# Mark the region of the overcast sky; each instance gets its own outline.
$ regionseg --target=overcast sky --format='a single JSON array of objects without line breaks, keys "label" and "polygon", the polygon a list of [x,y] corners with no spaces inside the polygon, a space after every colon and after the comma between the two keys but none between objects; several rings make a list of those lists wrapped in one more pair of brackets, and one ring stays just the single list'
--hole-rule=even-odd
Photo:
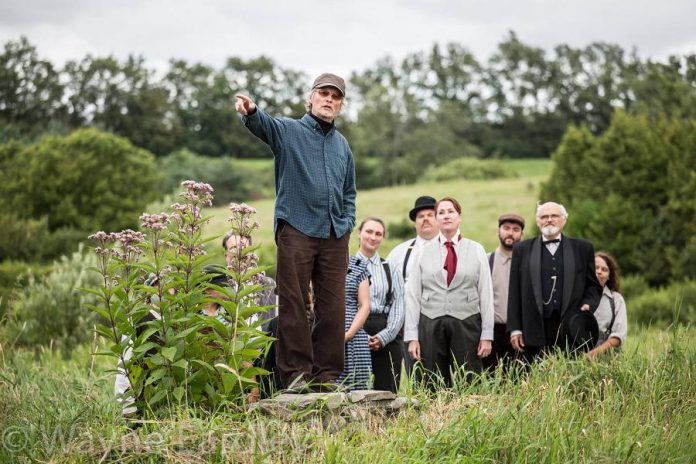
[{"label": "overcast sky", "polygon": [[60,65],[70,59],[78,59],[88,55],[125,57],[129,54],[144,56],[148,65],[163,69],[171,58],[181,58],[191,62],[199,61],[219,68],[230,55],[248,58],[267,55],[284,67],[307,72],[311,77],[326,70],[348,76],[350,72],[365,70],[386,54],[398,59],[409,53],[428,49],[435,43],[458,42],[470,49],[480,60],[485,60],[512,29],[523,43],[548,49],[562,42],[578,47],[597,41],[616,43],[628,50],[635,46],[641,55],[663,60],[668,54],[696,53],[695,4],[687,0],[420,0],[348,0],[344,1],[288,0],[109,0],[0,0],[0,39],[3,44],[24,35],[38,48],[40,56]]}]

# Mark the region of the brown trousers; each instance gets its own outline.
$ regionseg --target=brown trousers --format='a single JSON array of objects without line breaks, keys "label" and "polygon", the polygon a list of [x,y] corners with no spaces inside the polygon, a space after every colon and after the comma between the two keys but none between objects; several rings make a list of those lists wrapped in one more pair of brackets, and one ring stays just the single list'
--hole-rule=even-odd
[{"label": "brown trousers", "polygon": [[[328,239],[313,238],[302,233],[284,221],[279,221],[277,233],[277,291],[279,299],[278,336],[276,351],[277,365],[283,383],[287,388],[300,374],[307,381],[315,381],[321,383],[335,381],[344,370],[345,285],[348,262],[348,246],[350,234],[337,238],[333,231]],[[310,280],[314,291],[314,325],[310,326],[308,315]]]}]

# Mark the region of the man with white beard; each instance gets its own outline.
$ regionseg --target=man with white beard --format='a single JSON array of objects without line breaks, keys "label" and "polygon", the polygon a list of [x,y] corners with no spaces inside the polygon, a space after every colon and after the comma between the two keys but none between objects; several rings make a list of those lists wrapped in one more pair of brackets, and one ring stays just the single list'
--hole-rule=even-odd
[{"label": "man with white beard", "polygon": [[510,332],[512,347],[530,361],[541,353],[549,352],[555,348],[575,348],[583,344],[589,345],[591,341],[572,338],[569,334],[588,334],[593,332],[592,325],[596,326],[593,313],[597,306],[602,291],[594,270],[594,250],[592,244],[584,240],[568,237],[562,234],[568,215],[564,206],[552,201],[537,206],[536,223],[541,232],[541,236],[519,242],[513,247],[508,302],[507,328]]}]

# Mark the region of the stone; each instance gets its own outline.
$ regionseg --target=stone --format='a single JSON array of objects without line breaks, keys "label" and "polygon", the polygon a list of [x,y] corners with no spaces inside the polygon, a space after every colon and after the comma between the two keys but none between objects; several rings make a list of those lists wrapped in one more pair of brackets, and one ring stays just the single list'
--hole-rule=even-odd
[{"label": "stone", "polygon": [[346,401],[346,394],[339,392],[333,392],[329,393],[312,393],[302,394],[284,393],[272,398],[259,401],[255,407],[265,413],[288,420],[292,419],[301,411],[312,409],[319,411],[325,408],[329,410],[335,410],[341,407]]},{"label": "stone", "polygon": [[410,405],[415,408],[419,407],[420,404],[418,400],[414,398],[410,399],[402,396],[403,397],[398,397],[391,401],[386,403],[384,406],[386,410],[393,411],[397,411],[401,410]]},{"label": "stone", "polygon": [[348,398],[350,402],[354,403],[371,402],[389,400],[393,400],[398,397],[393,393],[389,391],[373,390],[355,390],[348,393]]}]

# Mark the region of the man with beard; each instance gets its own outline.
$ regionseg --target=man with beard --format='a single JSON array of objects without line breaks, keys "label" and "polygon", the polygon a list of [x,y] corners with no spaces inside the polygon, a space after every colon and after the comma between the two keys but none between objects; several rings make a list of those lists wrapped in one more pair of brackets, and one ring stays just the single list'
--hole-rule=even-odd
[{"label": "man with beard", "polygon": [[514,213],[507,213],[499,216],[497,234],[500,244],[497,249],[488,255],[491,272],[494,295],[494,337],[491,355],[482,359],[484,369],[493,370],[501,363],[506,370],[515,353],[512,348],[506,326],[507,314],[509,280],[513,246],[522,239],[525,222],[524,218]]},{"label": "man with beard", "polygon": [[536,223],[543,236],[522,241],[513,246],[509,286],[507,328],[511,333],[511,347],[530,361],[541,353],[549,352],[557,347],[565,350],[567,341],[560,330],[571,321],[587,316],[591,317],[598,304],[602,290],[594,270],[594,250],[592,244],[584,240],[568,237],[562,234],[568,215],[563,205],[551,201],[538,206],[536,213]]},{"label": "man with beard", "polygon": [[[414,222],[416,234],[416,238],[410,239],[396,246],[389,254],[386,260],[391,268],[397,270],[397,278],[401,279],[401,282],[395,283],[394,287],[399,289],[403,292],[405,288],[405,283],[408,278],[409,272],[413,265],[412,257],[414,252],[420,249],[428,242],[437,236],[439,231],[436,223],[435,212],[436,199],[430,196],[421,196],[416,199],[414,206],[409,213],[410,220]],[[407,372],[410,376],[413,366],[413,361],[408,354],[408,343],[403,343],[403,357]],[[406,295],[400,295],[402,301]]]}]

